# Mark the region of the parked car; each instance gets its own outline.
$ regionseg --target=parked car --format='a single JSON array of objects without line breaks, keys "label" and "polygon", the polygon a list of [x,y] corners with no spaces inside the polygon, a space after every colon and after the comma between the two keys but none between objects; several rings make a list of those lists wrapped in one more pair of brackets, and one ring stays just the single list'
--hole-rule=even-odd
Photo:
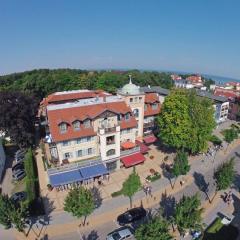
[{"label": "parked car", "polygon": [[18,181],[19,181],[25,177],[26,175],[26,174],[24,170],[18,170],[14,172],[12,176],[13,178],[13,180]]},{"label": "parked car", "polygon": [[24,170],[24,164],[21,162],[16,164],[12,167],[12,172],[15,172],[19,170]]},{"label": "parked car", "polygon": [[131,223],[141,219],[145,217],[147,213],[145,209],[142,207],[136,207],[138,208],[134,208],[129,210],[122,214],[117,217],[117,220],[119,225],[123,225]]},{"label": "parked car", "polygon": [[128,239],[132,239],[134,235],[133,234],[133,230],[129,227],[124,227],[117,229],[112,232],[108,234],[106,240],[119,240]]},{"label": "parked car", "polygon": [[17,203],[21,201],[27,200],[26,199],[26,192],[18,192],[14,193],[11,197],[11,201],[12,200]]},{"label": "parked car", "polygon": [[23,162],[23,161],[25,157],[24,156],[23,154],[23,156],[19,156],[15,157],[16,164],[17,163]]},{"label": "parked car", "polygon": [[26,151],[27,150],[19,150],[15,152],[15,157],[18,156],[25,155]]}]

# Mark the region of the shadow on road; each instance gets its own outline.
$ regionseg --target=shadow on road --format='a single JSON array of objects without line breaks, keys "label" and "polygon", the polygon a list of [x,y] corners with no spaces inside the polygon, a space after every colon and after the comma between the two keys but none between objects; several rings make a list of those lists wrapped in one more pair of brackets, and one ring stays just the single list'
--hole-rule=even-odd
[{"label": "shadow on road", "polygon": [[99,235],[98,235],[97,231],[93,230],[87,235],[83,235],[82,238],[82,240],[98,240],[99,239]]},{"label": "shadow on road", "polygon": [[164,217],[168,219],[170,219],[171,215],[172,217],[174,213],[175,204],[176,206],[176,201],[175,197],[171,196],[170,194],[168,197],[166,193],[163,193],[161,199],[160,203],[158,204],[160,204],[160,208],[163,216]]}]

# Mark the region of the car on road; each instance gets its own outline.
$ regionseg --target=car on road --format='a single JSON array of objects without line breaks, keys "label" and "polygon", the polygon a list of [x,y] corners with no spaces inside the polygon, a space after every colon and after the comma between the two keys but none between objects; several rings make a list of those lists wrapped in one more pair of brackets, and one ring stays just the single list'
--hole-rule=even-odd
[{"label": "car on road", "polygon": [[26,192],[22,191],[24,192],[17,192],[12,195],[10,199],[17,203],[21,201],[27,200],[26,199]]},{"label": "car on road", "polygon": [[108,234],[106,240],[118,240],[131,239],[135,239],[133,238],[134,236],[133,229],[132,229],[129,227],[122,227],[118,229],[117,229],[112,232]]},{"label": "car on road", "polygon": [[15,152],[15,157],[25,155],[26,151],[27,150],[19,150]]},{"label": "car on road", "polygon": [[15,164],[12,168],[12,172],[15,172],[19,170],[24,170],[24,165],[22,162],[20,163]]},{"label": "car on road", "polygon": [[146,210],[142,207],[138,207],[129,210],[122,214],[117,217],[117,220],[118,224],[122,226],[126,224],[132,223],[139,220],[143,219],[146,215],[147,214]]},{"label": "car on road", "polygon": [[18,170],[14,172],[13,171],[12,178],[13,176],[13,180],[18,181],[19,181],[25,177],[26,175],[25,171],[23,170]]},{"label": "car on road", "polygon": [[23,161],[25,157],[23,156],[25,155],[23,155],[15,157],[16,164],[17,163],[23,162]]}]

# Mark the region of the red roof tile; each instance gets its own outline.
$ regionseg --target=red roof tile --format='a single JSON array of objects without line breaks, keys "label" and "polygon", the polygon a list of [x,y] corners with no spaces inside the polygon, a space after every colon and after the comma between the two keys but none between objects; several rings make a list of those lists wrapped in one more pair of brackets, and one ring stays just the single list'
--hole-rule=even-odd
[{"label": "red roof tile", "polygon": [[150,104],[147,104],[147,108],[146,106],[144,113],[144,116],[149,116],[158,115],[160,113],[161,109],[161,105],[159,103],[157,109],[154,110]]},{"label": "red roof tile", "polygon": [[[127,106],[125,102],[111,102],[99,104],[82,106],[76,107],[66,108],[62,109],[50,110],[47,112],[50,131],[52,137],[55,142],[67,140],[75,138],[87,136],[96,135],[93,129],[86,129],[82,126],[79,131],[74,131],[72,126],[72,122],[76,120],[82,121],[86,119],[93,119],[95,118],[105,111],[110,111],[117,114],[125,114],[131,111],[130,107]],[[122,120],[120,123],[121,129],[135,127],[137,123],[134,117],[132,117],[128,120]],[[58,124],[62,122],[67,122],[68,126],[67,132],[61,135]]]},{"label": "red roof tile", "polygon": [[156,93],[146,93],[145,98],[145,103],[152,103],[159,102],[159,101],[158,97]]}]

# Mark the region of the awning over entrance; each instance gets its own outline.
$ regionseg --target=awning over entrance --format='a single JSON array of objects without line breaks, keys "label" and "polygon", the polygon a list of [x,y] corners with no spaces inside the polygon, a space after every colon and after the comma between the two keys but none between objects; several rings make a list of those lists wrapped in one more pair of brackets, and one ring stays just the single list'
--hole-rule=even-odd
[{"label": "awning over entrance", "polygon": [[130,167],[136,165],[140,163],[143,163],[145,161],[145,157],[140,153],[136,153],[125,157],[122,157],[121,160],[123,163],[125,167]]},{"label": "awning over entrance", "polygon": [[135,143],[128,141],[121,143],[121,147],[125,149],[130,149],[134,147],[135,147]]},{"label": "awning over entrance", "polygon": [[157,139],[154,135],[151,135],[144,137],[144,139],[143,139],[146,144],[154,143]]},{"label": "awning over entrance", "polygon": [[150,149],[150,148],[140,141],[136,140],[136,144],[140,147],[140,152],[144,154],[145,153],[147,153]]},{"label": "awning over entrance", "polygon": [[105,175],[109,173],[104,164],[95,164],[97,165],[85,166],[87,167],[82,167],[78,169],[68,171],[58,172],[50,174],[49,175],[50,182],[53,187],[59,186],[76,182],[79,182],[96,177]]},{"label": "awning over entrance", "polygon": [[69,171],[57,173],[52,175],[49,175],[51,185],[54,187],[62,185],[69,184],[75,182],[82,181],[83,179],[80,171],[78,170],[72,170],[74,171]]},{"label": "awning over entrance", "polygon": [[88,179],[108,174],[108,170],[106,168],[103,164],[97,164],[99,165],[95,165],[86,167],[80,169],[82,175],[84,179]]}]

